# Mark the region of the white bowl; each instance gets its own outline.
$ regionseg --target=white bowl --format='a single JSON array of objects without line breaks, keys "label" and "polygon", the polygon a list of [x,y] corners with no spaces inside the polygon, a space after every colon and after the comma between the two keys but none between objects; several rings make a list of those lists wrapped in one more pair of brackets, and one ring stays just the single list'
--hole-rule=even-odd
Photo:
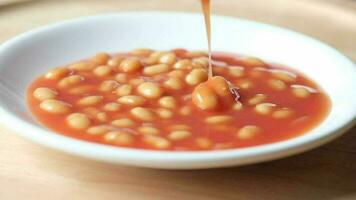
[{"label": "white bowl", "polygon": [[319,146],[339,136],[354,124],[356,113],[356,69],[353,63],[337,51],[330,47],[314,39],[288,30],[268,25],[240,19],[218,16],[213,16],[213,39],[212,46],[214,51],[222,51],[233,52],[256,56],[266,60],[293,67],[306,74],[320,84],[332,99],[332,110],[328,117],[318,126],[304,135],[284,141],[271,144],[232,150],[196,152],[168,152],[121,148],[97,144],[71,138],[50,131],[36,123],[26,107],[26,88],[33,79],[50,68],[88,57],[100,51],[117,52],[125,51],[140,47],[147,47],[155,49],[170,49],[180,47],[191,49],[206,49],[207,46],[203,21],[201,14],[194,14],[166,12],[129,12],[123,13],[89,17],[58,23],[28,32],[14,38],[0,46],[0,121],[16,133],[40,144],[72,154],[106,162],[154,168],[179,169],[208,168],[250,164],[275,159],[299,153]]}]

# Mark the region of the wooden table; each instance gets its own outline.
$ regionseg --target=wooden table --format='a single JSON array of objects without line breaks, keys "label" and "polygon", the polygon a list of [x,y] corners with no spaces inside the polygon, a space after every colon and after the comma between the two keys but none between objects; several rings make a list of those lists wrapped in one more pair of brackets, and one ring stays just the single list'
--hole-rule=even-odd
[{"label": "wooden table", "polygon": [[[165,199],[275,199],[356,199],[356,127],[351,130],[344,136],[318,149],[293,157],[266,163],[241,167],[221,169],[178,171],[155,170],[105,164],[74,157],[42,147],[18,137],[0,125],[0,200],[21,199],[83,199],[87,200],[102,199],[108,200],[113,199],[152,199],[156,200]],[[268,1],[260,0],[214,0],[214,13],[243,17],[286,27],[308,34],[328,43],[356,61],[356,0],[272,0]],[[38,1],[4,0],[0,0],[0,42],[5,40],[19,33],[47,23],[75,17],[119,10],[166,10],[199,11],[200,7],[196,0],[137,0],[133,1],[127,0],[86,1],[82,0],[70,1]]]}]

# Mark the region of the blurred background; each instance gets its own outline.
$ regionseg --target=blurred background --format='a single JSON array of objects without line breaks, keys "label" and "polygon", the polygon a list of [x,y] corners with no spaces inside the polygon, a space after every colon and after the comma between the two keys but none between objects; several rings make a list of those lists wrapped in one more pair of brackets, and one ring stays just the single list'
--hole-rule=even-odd
[{"label": "blurred background", "polygon": [[[289,28],[317,38],[335,47],[351,58],[356,61],[356,0],[251,0],[212,0],[212,10],[214,14],[233,16],[245,18]],[[75,18],[81,16],[91,15],[110,12],[117,12],[127,10],[135,11],[140,10],[184,11],[187,12],[200,12],[200,0],[0,0],[0,43],[20,33],[42,25],[66,19]]]}]

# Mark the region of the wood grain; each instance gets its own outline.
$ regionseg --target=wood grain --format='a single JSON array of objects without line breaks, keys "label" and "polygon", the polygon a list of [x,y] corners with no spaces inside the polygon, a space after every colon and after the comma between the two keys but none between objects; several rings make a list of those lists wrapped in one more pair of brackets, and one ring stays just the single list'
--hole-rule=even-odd
[{"label": "wood grain", "polygon": [[[97,162],[71,156],[42,147],[21,138],[6,129],[4,125],[0,125],[0,200],[17,199],[83,199],[87,200],[102,199],[158,200],[165,199],[195,199],[199,200],[222,199],[284,199],[356,199],[356,126],[344,136],[318,149],[293,157],[266,163],[241,167],[207,170],[172,171],[146,169],[123,166],[116,166]],[[242,17],[287,27],[316,37],[336,47],[356,61],[356,2],[352,0],[303,0],[299,1],[287,0],[273,0],[269,1],[257,0],[215,0],[213,7],[215,13]],[[199,11],[200,5],[194,0],[139,0],[73,1],[66,0],[62,1],[39,1],[9,4],[0,7],[0,41],[4,41],[17,34],[48,23],[80,16],[120,10],[164,10]]]}]

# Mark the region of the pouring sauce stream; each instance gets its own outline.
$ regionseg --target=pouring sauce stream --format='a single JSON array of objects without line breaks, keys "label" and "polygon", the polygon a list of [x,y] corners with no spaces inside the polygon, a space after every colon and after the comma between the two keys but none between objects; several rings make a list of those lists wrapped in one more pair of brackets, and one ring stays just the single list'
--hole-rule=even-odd
[{"label": "pouring sauce stream", "polygon": [[209,63],[208,76],[209,78],[213,77],[212,67],[211,52],[211,29],[210,12],[210,0],[201,0],[203,12],[204,14],[205,24],[207,37],[208,43],[208,49]]}]

